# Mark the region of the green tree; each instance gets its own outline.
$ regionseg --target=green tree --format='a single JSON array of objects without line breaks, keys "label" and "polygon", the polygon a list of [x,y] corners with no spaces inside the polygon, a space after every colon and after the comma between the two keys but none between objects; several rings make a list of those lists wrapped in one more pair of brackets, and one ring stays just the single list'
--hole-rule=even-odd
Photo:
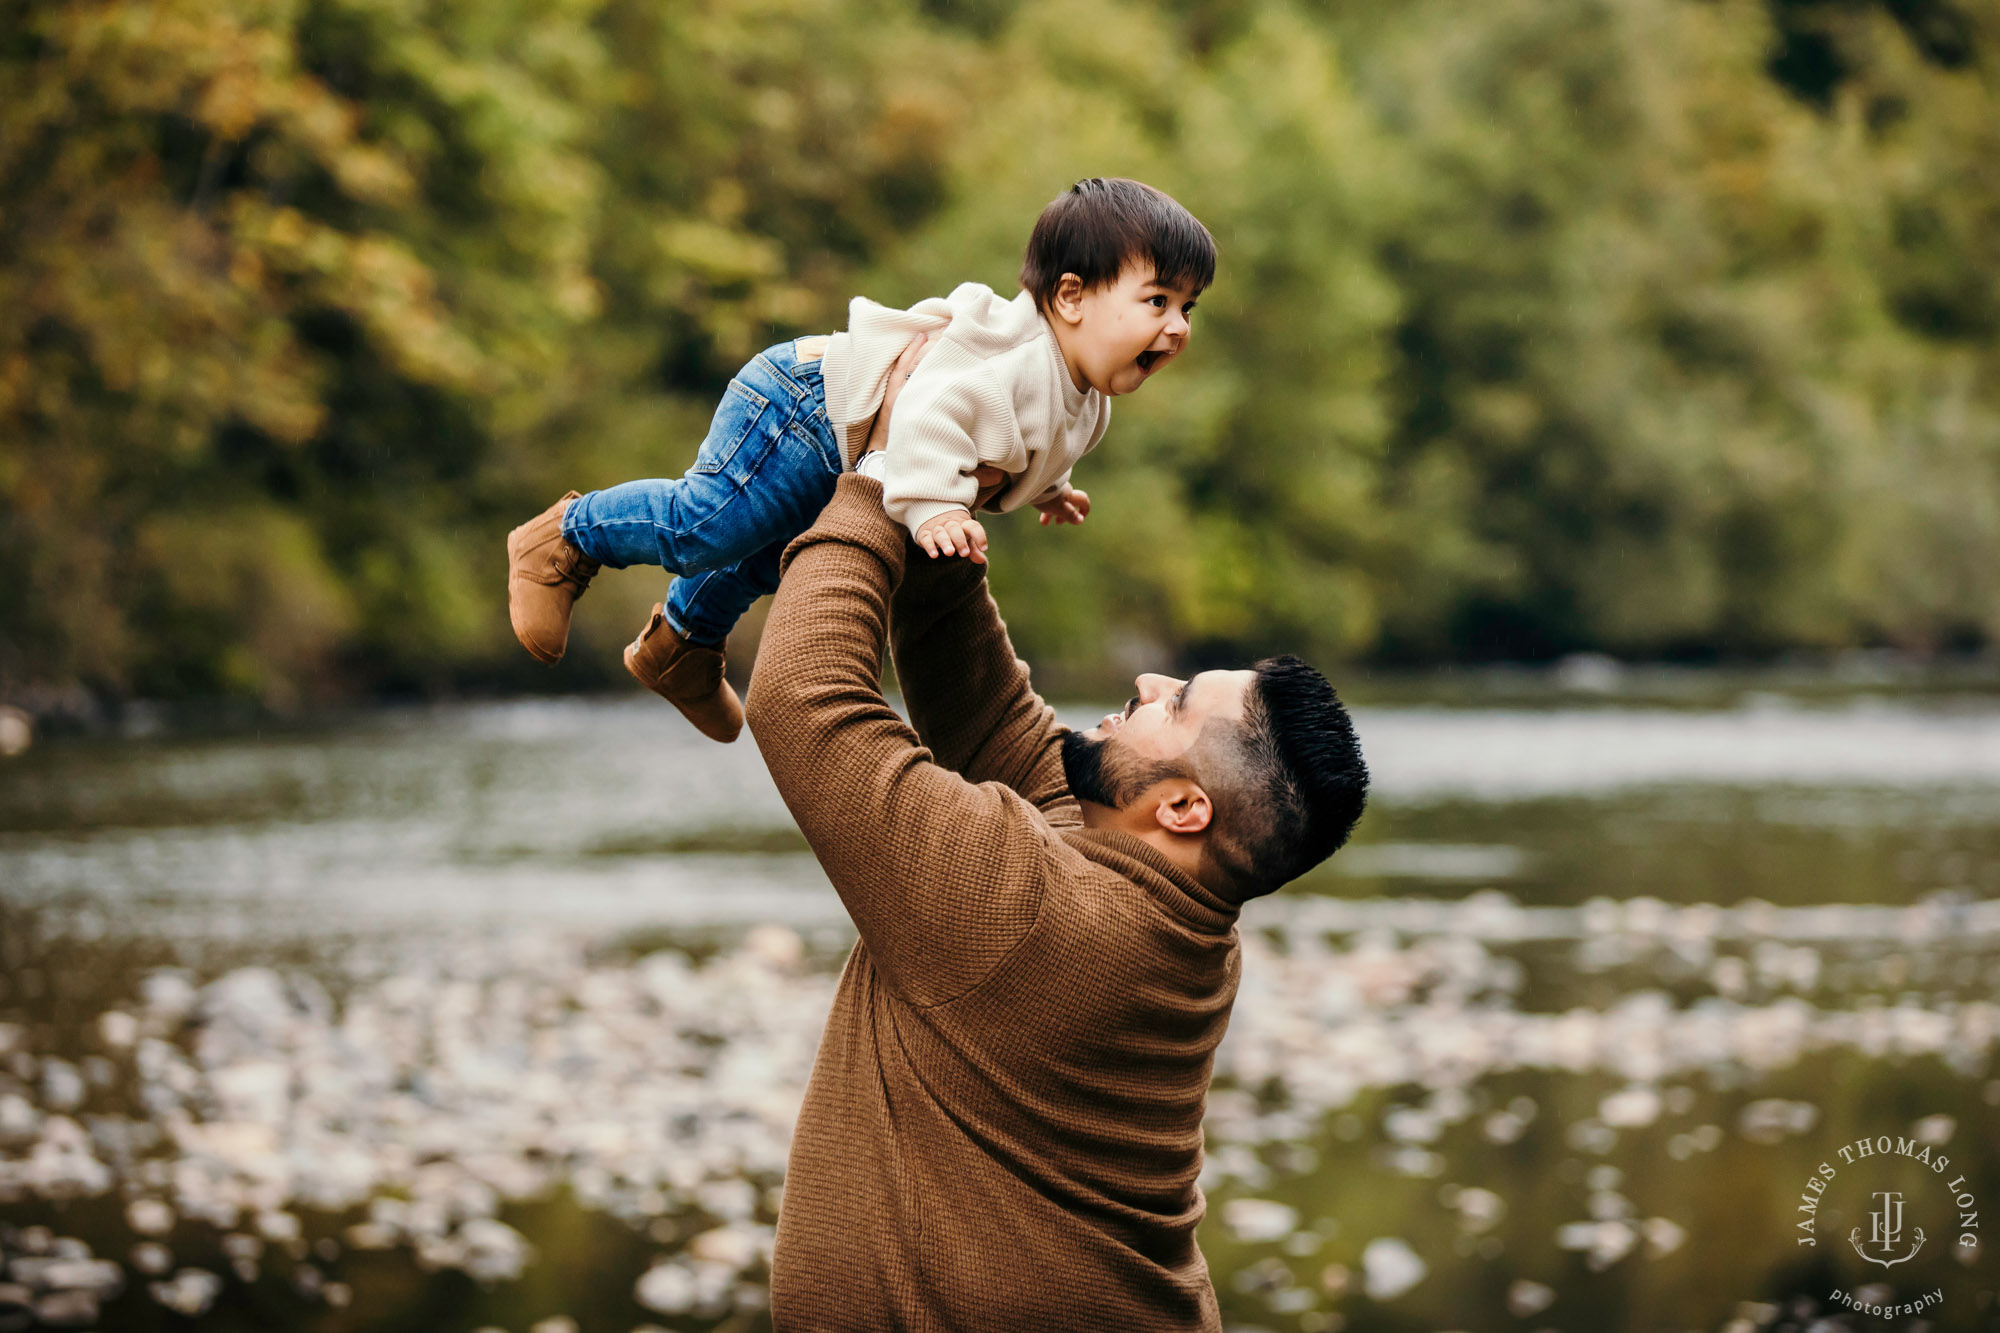
[{"label": "green tree", "polygon": [[[0,438],[1,577],[0,680],[84,678],[118,691],[251,694],[279,704],[348,686],[433,685],[510,655],[497,595],[500,534],[547,498],[552,479],[610,482],[603,460],[675,471],[700,438],[675,390],[712,393],[718,371],[780,325],[824,324],[855,256],[922,209],[934,90],[948,70],[900,38],[894,9],[837,4],[644,6],[601,0],[512,0],[474,5],[405,0],[16,0],[0,11]],[[872,81],[868,53],[926,72]]]},{"label": "green tree", "polygon": [[430,527],[479,448],[467,404],[483,396],[515,401],[560,358],[565,330],[593,313],[598,296],[586,268],[597,172],[573,146],[576,119],[560,92],[593,77],[589,49],[554,52],[531,74],[493,53],[540,26],[560,32],[572,6],[519,3],[487,31],[427,28],[416,4],[309,5],[286,0],[11,5],[0,66],[2,215],[0,225],[0,427],[8,441],[0,490],[5,505],[6,671],[15,676],[83,675],[108,684],[161,692],[244,691],[282,702],[323,682],[338,654],[408,599],[426,604],[424,649],[461,640],[474,618],[449,530]]},{"label": "green tree", "polygon": [[[1961,572],[1995,554],[1993,419],[1971,366],[1992,356],[1992,333],[1956,316],[1957,346],[1946,346],[1907,294],[1912,263],[1976,306],[1983,282],[1968,280],[1990,238],[1993,89],[1980,74],[1927,66],[1884,15],[1871,17],[1873,78],[1894,80],[1909,115],[1883,122],[1861,80],[1834,92],[1824,111],[1769,77],[1782,38],[1761,4],[1575,3],[1404,7],[1337,19],[1367,98],[1412,188],[1413,205],[1384,239],[1384,257],[1402,293],[1387,486],[1410,474],[1461,478],[1471,542],[1496,556],[1484,575],[1400,605],[1381,647],[1398,658],[1538,656],[1590,646],[1628,654],[1727,653],[1888,640],[1922,648],[1949,640],[1957,624],[1991,635],[1996,602]],[[1927,231],[1952,238],[1924,256],[1895,218],[1914,204],[1953,219]]]},{"label": "green tree", "polygon": [[972,278],[1012,291],[1030,223],[1041,207],[1081,175],[1131,175],[1167,189],[1210,225],[1221,248],[1217,282],[1199,303],[1189,353],[1142,394],[1117,402],[1107,440],[1076,472],[1095,507],[1080,530],[1035,531],[1027,518],[1003,520],[992,579],[1028,652],[1059,689],[1169,660],[1174,651],[1253,651],[1279,644],[1342,657],[1367,651],[1379,628],[1378,582],[1399,554],[1424,546],[1378,522],[1376,466],[1382,436],[1381,381],[1397,298],[1372,256],[1389,183],[1371,123],[1348,89],[1331,42],[1288,6],[1270,5],[1207,52],[1195,50],[1186,26],[1155,7],[1101,2],[1092,5],[1023,3],[995,36],[983,80],[972,89],[981,113],[954,142],[947,179],[951,203],[867,279],[881,299],[904,302]]},{"label": "green tree", "polygon": [[1103,688],[1132,667],[1298,648],[1322,660],[1540,657],[1586,647],[1637,656],[1753,655],[1884,642],[1927,651],[2000,634],[2000,153],[2000,10],[1989,0],[1571,0],[1304,6],[1289,0],[989,0],[686,0],[0,0],[0,690],[79,679],[111,693],[248,695],[279,705],[339,691],[434,690],[469,681],[604,682],[660,579],[608,578],[581,607],[574,664],[550,677],[514,649],[500,602],[503,532],[562,492],[683,469],[728,374],[768,342],[838,326],[854,292],[904,304],[973,278],[1010,291],[1035,211],[1080,175],[1129,174],[1166,187],[1211,225],[1222,257],[1185,360],[1117,411],[1108,441],[1078,472],[1098,507],[1081,531],[1000,524],[993,577],[1021,641],[1057,689]]}]

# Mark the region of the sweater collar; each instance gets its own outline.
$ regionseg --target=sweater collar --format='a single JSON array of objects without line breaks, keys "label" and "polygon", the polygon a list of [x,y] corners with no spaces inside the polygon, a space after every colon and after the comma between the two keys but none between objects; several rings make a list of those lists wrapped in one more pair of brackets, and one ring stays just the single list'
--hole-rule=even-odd
[{"label": "sweater collar", "polygon": [[1213,893],[1175,865],[1146,841],[1119,830],[1075,828],[1064,831],[1064,840],[1088,858],[1139,884],[1171,913],[1197,929],[1214,934],[1226,933],[1237,920],[1240,908]]},{"label": "sweater collar", "polygon": [[1065,413],[1068,417],[1075,417],[1083,411],[1093,391],[1078,390],[1073,381],[1052,325],[1046,316],[1040,316],[1045,341],[1052,360],[1054,373],[1062,395]]}]

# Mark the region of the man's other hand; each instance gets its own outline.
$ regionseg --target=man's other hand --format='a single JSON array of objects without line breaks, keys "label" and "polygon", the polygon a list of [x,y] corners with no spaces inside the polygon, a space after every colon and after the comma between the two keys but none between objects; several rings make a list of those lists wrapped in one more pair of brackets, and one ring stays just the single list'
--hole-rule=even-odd
[{"label": "man's other hand", "polygon": [[891,368],[882,403],[871,427],[863,452],[879,451],[886,448],[889,426],[894,404],[904,385],[929,351],[934,338],[930,333],[923,333],[912,339]]},{"label": "man's other hand", "polygon": [[973,470],[972,476],[978,489],[973,507],[975,511],[982,509],[1010,480],[1007,474],[996,466],[982,463]]}]

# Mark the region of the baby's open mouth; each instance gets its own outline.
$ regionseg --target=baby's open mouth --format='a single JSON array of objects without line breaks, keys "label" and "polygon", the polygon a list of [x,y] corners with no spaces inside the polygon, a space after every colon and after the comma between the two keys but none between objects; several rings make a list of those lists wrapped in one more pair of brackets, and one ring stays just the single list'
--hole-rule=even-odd
[{"label": "baby's open mouth", "polygon": [[1149,371],[1152,367],[1165,353],[1149,350],[1140,353],[1136,360],[1142,370]]}]

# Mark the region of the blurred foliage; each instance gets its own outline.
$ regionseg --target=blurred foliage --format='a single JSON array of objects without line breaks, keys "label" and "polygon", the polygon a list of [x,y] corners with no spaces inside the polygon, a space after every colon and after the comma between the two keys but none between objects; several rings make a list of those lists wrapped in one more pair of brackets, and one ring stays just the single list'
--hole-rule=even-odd
[{"label": "blurred foliage", "polygon": [[[1108,442],[1079,472],[1097,507],[1080,531],[1000,523],[993,579],[1024,648],[1058,687],[1140,667],[1282,649],[1393,662],[1544,657],[1581,648],[1696,659],[1882,643],[1919,651],[1990,643],[2000,619],[2000,11],[1995,0],[1497,0],[1484,6],[1219,0],[680,0],[0,0],[0,689],[80,680],[109,693],[252,696],[270,703],[531,677],[505,626],[501,536],[562,491],[682,469],[731,370],[777,338],[835,327],[854,291],[900,305],[974,278],[1008,291],[1035,211],[1078,175],[1131,174],[1171,190],[1211,225],[1223,254],[1188,356],[1146,393],[1120,403]],[[565,683],[615,678],[616,652],[581,643]]]}]

